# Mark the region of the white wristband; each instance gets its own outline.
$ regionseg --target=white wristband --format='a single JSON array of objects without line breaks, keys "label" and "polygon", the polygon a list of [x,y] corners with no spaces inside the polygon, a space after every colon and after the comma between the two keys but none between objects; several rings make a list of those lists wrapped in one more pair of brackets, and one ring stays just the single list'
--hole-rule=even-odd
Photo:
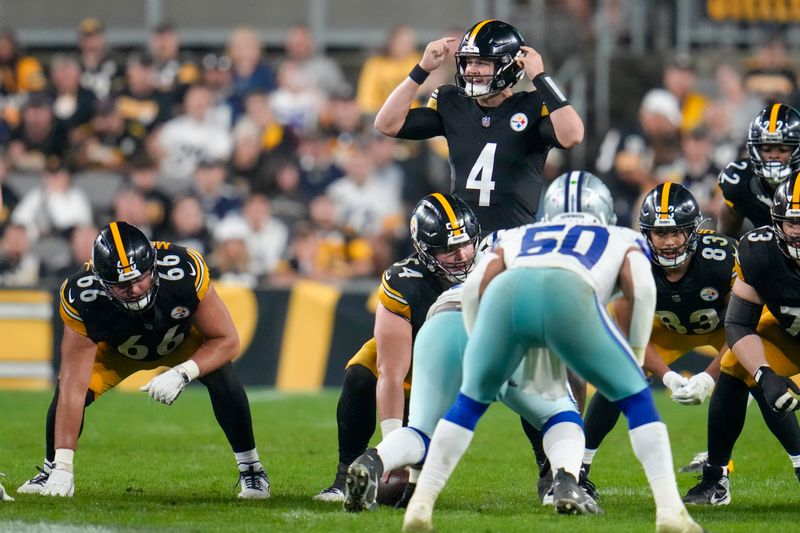
[{"label": "white wristband", "polygon": [[402,427],[402,420],[397,418],[387,418],[389,419],[382,420],[380,424],[381,428],[382,436],[382,440],[386,438],[393,431]]},{"label": "white wristband", "polygon": [[194,361],[190,359],[185,362],[178,365],[174,367],[176,371],[180,374],[184,381],[184,385],[188,385],[191,381],[199,376],[199,367]]}]

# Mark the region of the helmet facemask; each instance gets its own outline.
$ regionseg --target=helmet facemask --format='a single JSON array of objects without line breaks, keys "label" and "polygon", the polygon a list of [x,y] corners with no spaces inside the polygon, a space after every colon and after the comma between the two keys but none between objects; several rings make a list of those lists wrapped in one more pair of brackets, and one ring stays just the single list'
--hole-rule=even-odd
[{"label": "helmet facemask", "polygon": [[[428,247],[422,242],[414,240],[414,245],[421,259],[432,272],[446,280],[452,283],[460,283],[465,281],[467,276],[474,265],[479,236],[475,236],[471,238],[465,233],[462,233],[463,239],[447,247]],[[458,249],[463,249],[467,252],[469,257],[461,261],[442,260],[436,255],[449,254],[454,254]],[[471,245],[471,251],[466,249]]]},{"label": "helmet facemask", "polygon": [[[455,76],[457,85],[460,94],[474,98],[481,98],[493,95],[513,86],[523,76],[523,69],[516,63],[516,58],[508,54],[484,56],[476,49],[472,51],[465,51],[469,48],[465,46],[455,54],[457,72]],[[467,70],[475,67],[469,67],[470,59],[483,61],[493,64],[493,73],[477,76],[467,75]]]},{"label": "helmet facemask", "polygon": [[772,210],[773,227],[775,231],[780,250],[788,257],[793,260],[800,261],[800,234],[792,236],[787,235],[783,227],[783,222],[787,222],[800,225],[800,208],[793,202],[794,208],[784,202],[779,205],[777,201]]},{"label": "helmet facemask", "polygon": [[[153,305],[159,286],[159,277],[156,270],[155,261],[144,274],[134,269],[129,272],[120,274],[118,281],[103,279],[92,263],[93,272],[108,296],[113,302],[124,310],[133,313],[140,313],[145,311]],[[140,283],[149,279],[149,285],[145,291],[135,295],[129,293],[132,285]]]},{"label": "helmet facemask", "polygon": [[[781,139],[777,141],[770,141],[766,139],[768,135],[777,135],[766,132],[762,132],[762,141],[747,141],[748,152],[756,173],[766,185],[772,190],[776,189],[781,183],[790,177],[800,169],[800,144],[794,141]],[[761,151],[763,147],[771,147],[774,146],[784,146],[790,149],[790,153],[786,162],[779,160],[767,160],[762,156]],[[777,136],[782,135],[778,131]]]},{"label": "helmet facemask", "polygon": [[[673,226],[671,227],[667,226],[660,228],[652,227],[642,228],[642,232],[646,238],[648,245],[652,252],[652,261],[665,268],[676,268],[684,264],[687,260],[695,251],[697,247],[698,236],[697,231],[700,224],[698,220],[694,224],[677,227]],[[658,248],[654,243],[652,239],[652,232],[657,231],[674,231],[682,235],[684,239],[680,245],[671,247],[664,247]]]}]

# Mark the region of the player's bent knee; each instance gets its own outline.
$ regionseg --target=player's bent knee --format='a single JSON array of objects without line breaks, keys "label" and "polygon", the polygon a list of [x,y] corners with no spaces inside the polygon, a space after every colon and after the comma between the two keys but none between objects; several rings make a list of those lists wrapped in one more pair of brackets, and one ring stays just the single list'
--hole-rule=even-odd
[{"label": "player's bent knee", "polygon": [[360,391],[366,391],[374,393],[377,383],[377,377],[373,374],[371,370],[366,367],[359,364],[355,364],[350,366],[346,369],[343,384],[343,388],[353,392]]},{"label": "player's bent knee", "polygon": [[654,422],[660,421],[660,417],[656,409],[651,391],[648,387],[639,392],[614,402],[625,415],[628,421],[628,425],[631,430],[643,425]]},{"label": "player's bent knee", "polygon": [[547,432],[550,428],[559,423],[570,422],[576,424],[583,429],[583,420],[578,412],[574,411],[563,411],[552,416],[542,425],[541,429],[542,433]]}]

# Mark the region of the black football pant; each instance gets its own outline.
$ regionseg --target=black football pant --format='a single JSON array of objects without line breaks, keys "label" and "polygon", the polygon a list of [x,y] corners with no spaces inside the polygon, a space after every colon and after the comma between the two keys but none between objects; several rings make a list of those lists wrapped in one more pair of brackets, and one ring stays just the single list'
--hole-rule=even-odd
[{"label": "black football pant", "polygon": [[[227,363],[215,371],[198,379],[208,390],[215,416],[234,452],[242,452],[251,450],[255,448],[255,443],[249,403],[243,386],[234,373],[232,363]],[[54,395],[48,410],[46,422],[46,460],[52,462],[55,454],[55,431],[56,411],[60,389],[57,383]],[[93,403],[95,399],[94,394],[90,389],[86,396],[84,409]],[[84,429],[82,419],[80,432]]]}]

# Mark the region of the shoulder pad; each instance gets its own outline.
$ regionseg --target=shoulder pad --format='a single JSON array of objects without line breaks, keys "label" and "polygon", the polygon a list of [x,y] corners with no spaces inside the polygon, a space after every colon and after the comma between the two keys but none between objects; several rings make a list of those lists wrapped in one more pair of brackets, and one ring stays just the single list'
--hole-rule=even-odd
[{"label": "shoulder pad", "polygon": [[207,264],[202,255],[194,250],[162,241],[158,241],[153,243],[157,251],[157,265],[159,276],[162,281],[172,281],[177,282],[187,277],[192,283],[199,301],[203,299],[210,286],[210,277]]}]

